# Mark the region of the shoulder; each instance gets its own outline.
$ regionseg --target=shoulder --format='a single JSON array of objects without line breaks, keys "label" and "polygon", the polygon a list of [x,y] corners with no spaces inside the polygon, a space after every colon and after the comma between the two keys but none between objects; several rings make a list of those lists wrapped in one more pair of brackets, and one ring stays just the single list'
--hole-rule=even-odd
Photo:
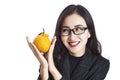
[{"label": "shoulder", "polygon": [[101,55],[97,55],[93,54],[90,50],[87,50],[86,55],[85,55],[88,61],[89,60],[90,61],[92,65],[99,66],[99,67],[104,66],[105,66],[109,67],[110,63],[110,61],[106,58]]},{"label": "shoulder", "polygon": [[110,61],[104,57],[100,55],[95,55],[90,52],[92,51],[87,51],[86,56],[85,60],[86,58],[88,65],[89,63],[89,70],[93,72],[97,72],[101,74],[107,74],[108,71],[110,67]]},{"label": "shoulder", "polygon": [[95,56],[96,59],[94,59],[93,64],[92,62],[90,73],[91,71],[92,76],[90,77],[94,77],[95,80],[99,78],[99,80],[103,80],[106,76],[109,70],[110,66],[110,61],[102,56]]},{"label": "shoulder", "polygon": [[100,55],[99,56],[95,56],[96,58],[95,62],[97,66],[98,65],[100,67],[105,67],[105,66],[109,68],[110,64],[110,61],[104,57]]},{"label": "shoulder", "polygon": [[106,58],[104,56],[91,54],[89,55],[91,62],[91,66],[95,68],[96,69],[101,69],[99,70],[103,69],[106,69],[108,72],[110,65],[110,61]]},{"label": "shoulder", "polygon": [[[110,61],[104,57],[100,55],[95,55],[90,52],[88,53],[87,53],[86,57],[88,58],[86,59],[88,64],[89,64],[88,71],[88,77],[95,80],[103,80],[106,76],[109,70],[110,66]],[[92,75],[92,76],[91,77],[91,75]]]}]

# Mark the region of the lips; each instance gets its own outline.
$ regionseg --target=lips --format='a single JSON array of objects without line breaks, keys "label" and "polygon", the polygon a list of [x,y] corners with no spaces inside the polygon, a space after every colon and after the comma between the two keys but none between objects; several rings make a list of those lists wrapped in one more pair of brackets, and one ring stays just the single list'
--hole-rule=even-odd
[{"label": "lips", "polygon": [[73,42],[68,42],[69,46],[71,47],[75,47],[81,42],[79,41],[71,41]]}]

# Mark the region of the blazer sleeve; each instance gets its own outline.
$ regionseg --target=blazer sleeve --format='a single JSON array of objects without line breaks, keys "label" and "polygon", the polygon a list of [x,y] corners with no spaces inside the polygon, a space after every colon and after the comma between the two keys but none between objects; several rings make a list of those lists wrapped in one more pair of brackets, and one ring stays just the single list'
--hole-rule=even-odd
[{"label": "blazer sleeve", "polygon": [[96,69],[94,69],[92,75],[89,79],[90,80],[104,80],[108,72],[110,65],[110,61],[106,59],[100,59],[97,63],[96,65]]}]

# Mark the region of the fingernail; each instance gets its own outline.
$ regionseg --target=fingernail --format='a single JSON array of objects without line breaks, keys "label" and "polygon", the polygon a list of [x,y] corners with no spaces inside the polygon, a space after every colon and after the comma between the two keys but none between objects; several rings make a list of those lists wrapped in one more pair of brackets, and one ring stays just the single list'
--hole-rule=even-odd
[{"label": "fingernail", "polygon": [[56,36],[54,36],[51,42],[52,45],[53,43],[56,39]]}]

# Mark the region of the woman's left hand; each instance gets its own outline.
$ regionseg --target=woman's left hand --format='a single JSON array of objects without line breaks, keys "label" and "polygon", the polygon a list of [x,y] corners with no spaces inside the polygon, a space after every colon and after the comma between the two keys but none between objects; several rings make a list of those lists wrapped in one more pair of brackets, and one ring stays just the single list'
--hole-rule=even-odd
[{"label": "woman's left hand", "polygon": [[50,50],[49,48],[47,60],[48,60],[48,67],[49,71],[52,75],[54,78],[54,80],[60,80],[62,76],[55,66],[53,58],[53,52],[56,41],[56,37],[54,37],[51,43]]}]

